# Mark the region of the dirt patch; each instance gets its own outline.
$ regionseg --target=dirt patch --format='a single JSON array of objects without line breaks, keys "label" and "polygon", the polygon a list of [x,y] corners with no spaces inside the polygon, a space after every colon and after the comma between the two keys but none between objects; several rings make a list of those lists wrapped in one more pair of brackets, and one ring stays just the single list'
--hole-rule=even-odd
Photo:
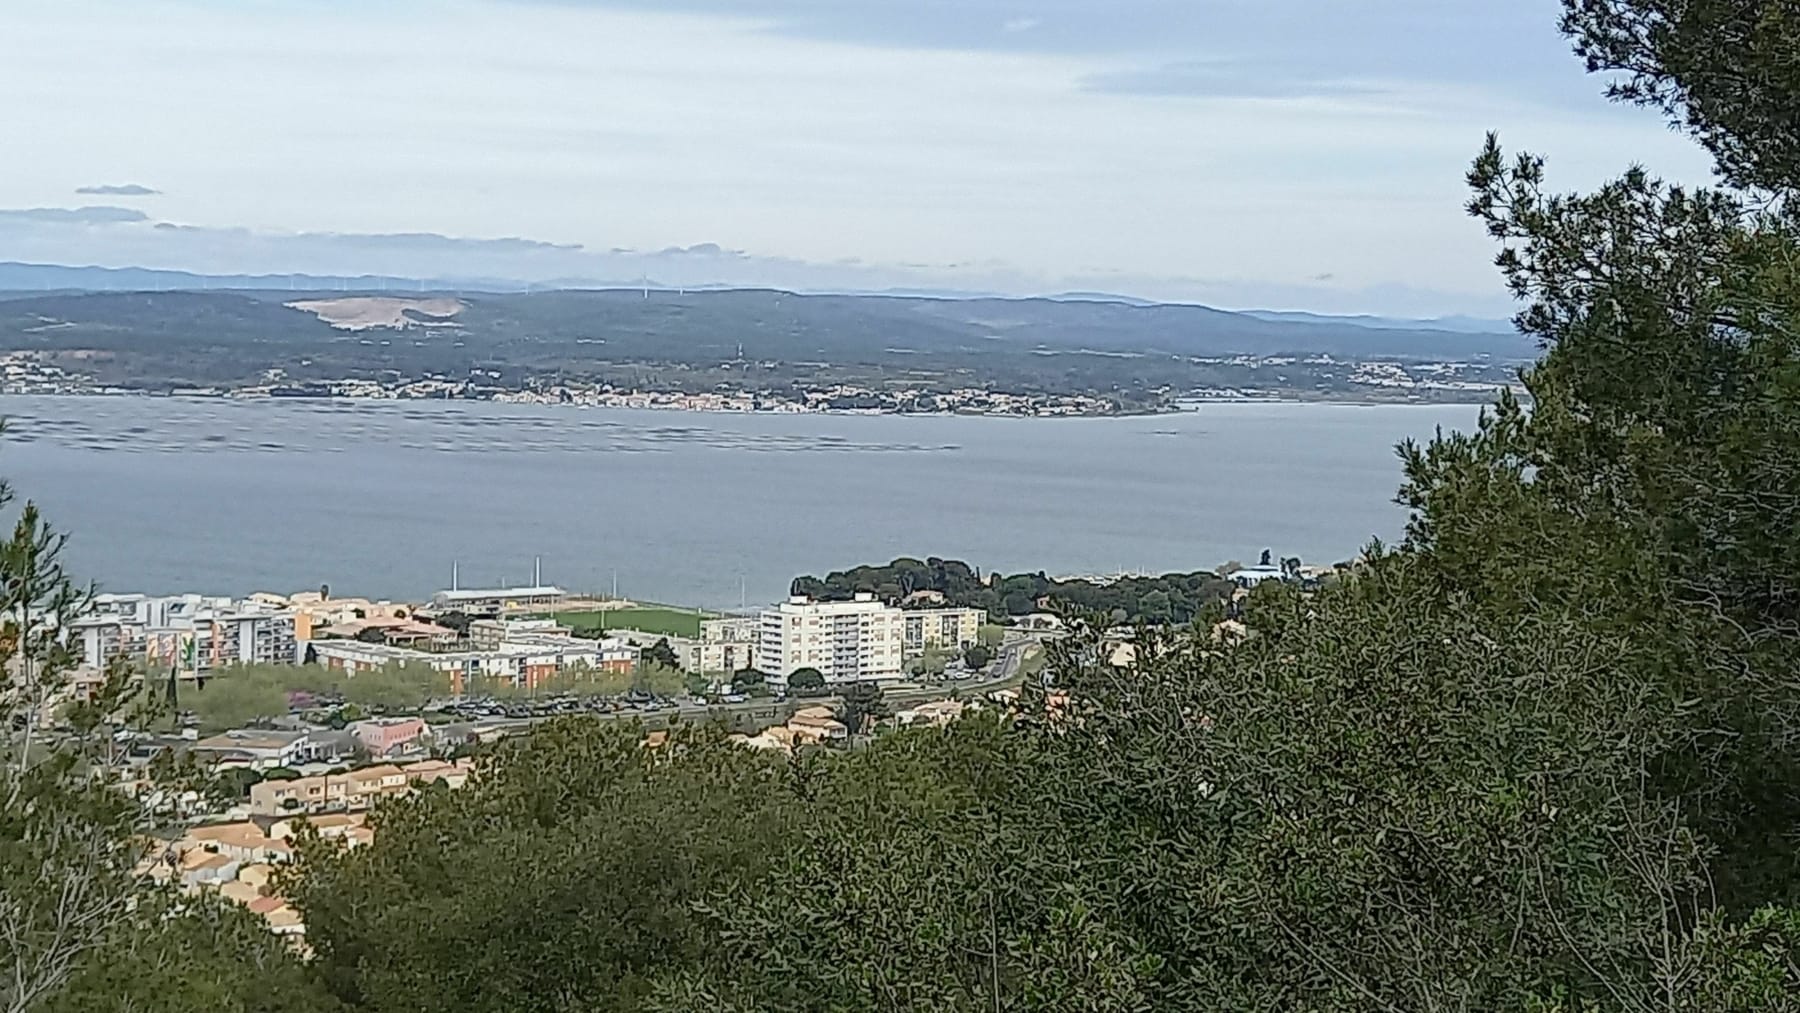
[{"label": "dirt patch", "polygon": [[290,308],[310,313],[337,329],[355,331],[383,328],[402,329],[413,327],[456,327],[461,325],[454,318],[467,307],[462,301],[452,298],[412,299],[383,297],[348,297],[336,299],[298,301],[284,304]]}]

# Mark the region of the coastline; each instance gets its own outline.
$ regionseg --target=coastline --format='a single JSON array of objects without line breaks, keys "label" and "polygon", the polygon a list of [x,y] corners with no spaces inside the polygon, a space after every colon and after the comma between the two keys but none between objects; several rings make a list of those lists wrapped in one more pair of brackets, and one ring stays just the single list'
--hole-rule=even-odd
[{"label": "coastline", "polygon": [[648,400],[630,403],[607,403],[527,397],[411,396],[375,396],[345,393],[313,396],[280,396],[264,392],[183,390],[159,391],[126,389],[56,390],[2,390],[0,396],[83,398],[162,399],[185,401],[282,402],[346,404],[375,403],[482,403],[577,409],[630,410],[725,416],[753,415],[888,416],[895,417],[1028,419],[1044,420],[1075,419],[1097,420],[1159,417],[1197,412],[1209,405],[1330,405],[1350,407],[1457,406],[1490,406],[1501,388],[1484,391],[1457,391],[1455,397],[1371,397],[1363,395],[1305,397],[1288,394],[1185,395],[1162,405],[1102,412],[1086,411],[901,410],[886,408],[786,407],[735,407],[684,405]]}]

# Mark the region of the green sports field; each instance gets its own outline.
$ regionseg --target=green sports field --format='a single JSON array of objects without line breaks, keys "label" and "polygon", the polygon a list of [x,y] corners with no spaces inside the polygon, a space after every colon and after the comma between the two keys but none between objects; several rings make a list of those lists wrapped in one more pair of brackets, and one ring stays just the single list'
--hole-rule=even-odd
[{"label": "green sports field", "polygon": [[693,639],[699,637],[701,621],[711,615],[698,615],[693,612],[661,607],[640,607],[619,609],[587,611],[560,611],[552,617],[564,625],[577,629],[627,629]]}]

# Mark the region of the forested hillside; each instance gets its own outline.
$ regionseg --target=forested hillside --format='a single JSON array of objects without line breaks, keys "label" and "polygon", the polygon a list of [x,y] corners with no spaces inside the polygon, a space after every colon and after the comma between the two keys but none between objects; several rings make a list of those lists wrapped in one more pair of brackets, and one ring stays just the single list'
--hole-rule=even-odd
[{"label": "forested hillside", "polygon": [[1104,582],[1080,578],[1056,579],[1042,573],[983,576],[963,561],[932,557],[925,560],[902,558],[881,566],[862,566],[820,577],[803,576],[794,581],[790,592],[824,601],[848,600],[860,593],[870,593],[892,604],[902,604],[917,592],[937,592],[948,606],[984,609],[997,621],[1025,615],[1044,607],[1099,615],[1121,623],[1190,623],[1207,607],[1230,598],[1234,585],[1212,570],[1154,576],[1127,576]]},{"label": "forested hillside", "polygon": [[[1099,301],[958,299],[796,294],[764,290],[638,293],[615,291],[435,294],[461,308],[447,317],[402,328],[335,329],[313,313],[287,305],[349,299],[344,292],[121,292],[16,294],[0,299],[0,349],[39,352],[104,382],[154,390],[173,386],[254,384],[274,367],[297,380],[468,375],[473,368],[505,385],[547,376],[631,385],[669,385],[704,390],[721,383],[742,387],[840,379],[882,385],[929,382],[948,387],[989,384],[1022,391],[1067,392],[1244,384],[1240,371],[1192,359],[1238,356],[1333,356],[1340,360],[1520,361],[1533,354],[1532,342],[1520,335],[1370,328],[1346,323],[1273,321],[1196,306],[1145,306]],[[1347,378],[1346,368],[1310,370],[1288,365],[1287,372]],[[399,303],[401,298],[370,293],[369,300]]]}]

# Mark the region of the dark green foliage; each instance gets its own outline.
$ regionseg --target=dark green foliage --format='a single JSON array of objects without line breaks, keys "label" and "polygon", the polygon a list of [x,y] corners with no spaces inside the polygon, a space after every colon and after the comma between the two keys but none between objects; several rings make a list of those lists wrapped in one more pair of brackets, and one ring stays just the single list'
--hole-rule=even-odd
[{"label": "dark green foliage", "polygon": [[1039,611],[1039,599],[1048,599],[1052,607],[1091,612],[1118,612],[1123,622],[1189,623],[1211,603],[1230,597],[1232,584],[1210,571],[1152,577],[1127,577],[1103,584],[1085,580],[1053,580],[1042,573],[982,578],[965,562],[931,557],[923,561],[903,557],[883,566],[864,566],[828,574],[824,579],[804,575],[793,582],[791,592],[821,600],[847,600],[859,593],[871,593],[893,604],[918,591],[941,592],[947,605],[986,609],[993,618],[1016,617]]},{"label": "dark green foliage", "polygon": [[459,1013],[635,1009],[650,976],[698,960],[710,946],[695,917],[694,904],[733,883],[752,879],[785,848],[787,817],[777,804],[790,778],[781,763],[725,741],[721,734],[680,727],[658,748],[646,748],[637,726],[569,718],[549,725],[483,759],[481,775],[460,791],[426,792],[376,814],[377,846],[345,852],[316,839],[303,846],[307,874],[291,887],[317,955],[316,969],[339,997],[367,1010],[453,1010]]},{"label": "dark green foliage", "polygon": [[966,648],[963,653],[963,661],[968,668],[976,670],[984,669],[993,659],[993,650],[977,643]]},{"label": "dark green foliage", "polygon": [[1795,60],[1795,45],[1800,36],[1800,9],[1790,0],[1564,0],[1563,27],[1590,71],[1622,74],[1608,89],[1612,98],[1657,109],[1708,147],[1725,179],[1740,187],[1791,192],[1800,175],[1800,131],[1796,131],[1794,97],[1800,93],[1800,60]]},{"label": "dark green foliage", "polygon": [[[634,726],[562,720],[499,747],[462,791],[430,790],[377,811],[375,844],[350,851],[311,837],[289,882],[318,958],[305,971],[204,904],[174,917],[130,878],[132,806],[73,773],[104,756],[106,707],[77,712],[85,746],[0,777],[0,917],[24,931],[0,938],[0,969],[60,945],[58,898],[87,883],[95,912],[37,1009],[165,1009],[177,981],[210,1008],[251,1008],[250,984],[269,981],[295,1009],[418,1010],[1047,1013],[1051,1011],[1524,1010],[1536,1013],[1794,1013],[1800,1006],[1800,426],[1800,234],[1788,206],[1800,95],[1792,75],[1788,4],[1572,3],[1568,25],[1609,66],[1633,61],[1641,94],[1690,120],[1729,178],[1765,193],[1680,191],[1635,172],[1587,197],[1547,194],[1541,161],[1488,147],[1471,170],[1472,211],[1503,245],[1499,261],[1546,356],[1524,375],[1534,407],[1504,396],[1476,430],[1401,448],[1409,533],[1397,550],[1373,545],[1352,573],[1322,589],[1267,583],[1253,593],[1244,636],[1214,640],[1203,608],[1223,595],[1201,574],[1105,588],[1055,586],[1041,574],[983,582],[963,563],[910,560],[796,583],[801,592],[905,594],[926,588],[997,613],[1029,610],[1044,595],[1069,608],[1073,634],[1049,648],[1055,691],[1027,682],[1019,707],[857,740],[857,748],[772,756],[681,725],[653,748]],[[16,605],[73,593],[31,561],[57,542],[33,520],[0,555]],[[877,689],[841,686],[845,721],[860,729],[886,709]],[[1104,630],[1122,618],[1143,619],[1130,664],[1114,667]],[[40,674],[68,663],[52,635],[24,639]],[[819,671],[788,676],[795,693],[826,688]]]},{"label": "dark green foliage", "polygon": [[270,933],[261,919],[231,903],[201,896],[177,899],[157,892],[140,897],[141,910],[117,926],[115,936],[78,970],[61,993],[42,1007],[44,1013],[200,1013],[204,1011],[240,1011],[244,1013],[332,1013],[343,1008],[321,985],[316,975],[288,949],[286,941]]},{"label": "dark green foliage", "polygon": [[837,694],[841,702],[838,712],[838,718],[852,734],[862,734],[871,731],[876,723],[892,716],[892,712],[878,683],[860,681],[841,685]]},{"label": "dark green foliage", "polygon": [[826,685],[826,681],[822,673],[813,668],[800,668],[790,674],[787,680],[787,686],[790,691],[800,695],[807,695],[822,692]]},{"label": "dark green foliage", "polygon": [[652,646],[642,652],[642,661],[655,664],[672,669],[677,669],[681,668],[679,659],[666,637],[658,639]]}]

